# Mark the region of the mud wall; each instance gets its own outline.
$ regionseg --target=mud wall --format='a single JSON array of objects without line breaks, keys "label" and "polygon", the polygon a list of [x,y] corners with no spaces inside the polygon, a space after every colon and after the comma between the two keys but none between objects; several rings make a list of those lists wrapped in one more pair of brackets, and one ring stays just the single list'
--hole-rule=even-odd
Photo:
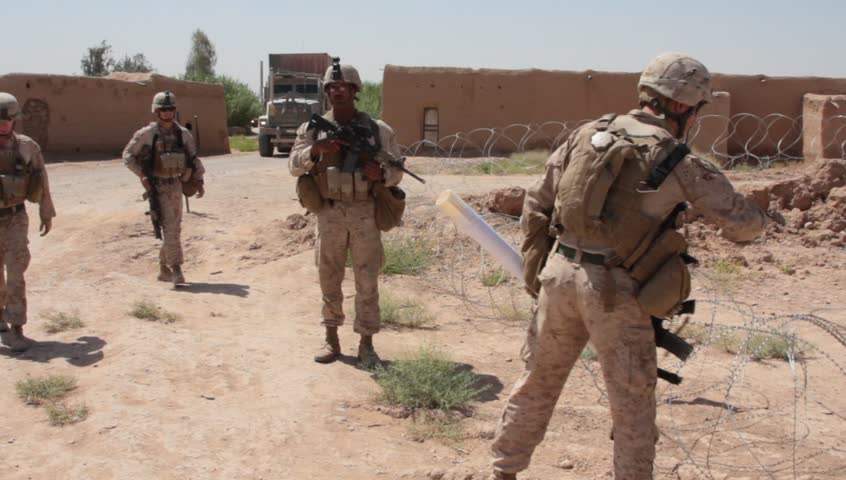
[{"label": "mud wall", "polygon": [[846,158],[846,95],[823,95],[809,94],[804,96],[803,133],[804,140],[803,146],[804,159],[813,161],[822,158]]},{"label": "mud wall", "polygon": [[225,103],[222,86],[182,81],[158,75],[131,75],[127,79],[27,74],[9,74],[0,76],[0,91],[10,92],[17,97],[24,111],[23,120],[17,123],[16,129],[36,139],[49,157],[66,154],[101,154],[118,155],[136,130],[153,120],[150,108],[153,96],[157,91],[170,90],[177,96],[179,118],[183,125],[191,124],[196,136],[198,122],[202,156],[229,153]]},{"label": "mud wall", "polygon": [[[637,106],[636,87],[639,73],[547,71],[543,70],[501,70],[388,66],[384,69],[383,88],[383,117],[397,132],[399,142],[408,145],[423,139],[423,108],[438,108],[438,133],[440,137],[477,128],[555,121],[572,122],[595,118],[609,112],[625,112]],[[728,93],[728,110],[723,103],[714,110],[735,116],[744,112],[752,116],[734,122],[729,131],[731,137],[723,147],[733,153],[744,145],[752,145],[757,155],[766,155],[777,150],[776,143],[789,144],[792,152],[801,156],[802,138],[794,120],[802,115],[804,95],[808,93],[846,94],[846,79],[810,77],[775,77],[714,74],[714,89]],[[761,134],[762,125],[767,126],[766,138],[754,139]]]}]

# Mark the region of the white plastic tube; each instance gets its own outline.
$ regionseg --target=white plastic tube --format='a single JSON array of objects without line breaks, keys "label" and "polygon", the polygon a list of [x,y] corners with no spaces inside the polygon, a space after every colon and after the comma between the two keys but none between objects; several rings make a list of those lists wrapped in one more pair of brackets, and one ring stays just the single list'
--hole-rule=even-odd
[{"label": "white plastic tube", "polygon": [[445,190],[439,194],[435,202],[436,206],[447,216],[452,220],[460,231],[474,239],[482,248],[492,256],[508,271],[514,276],[521,280],[523,279],[523,267],[521,254],[508,242],[504,239],[492,228],[471,208],[451,190]]}]

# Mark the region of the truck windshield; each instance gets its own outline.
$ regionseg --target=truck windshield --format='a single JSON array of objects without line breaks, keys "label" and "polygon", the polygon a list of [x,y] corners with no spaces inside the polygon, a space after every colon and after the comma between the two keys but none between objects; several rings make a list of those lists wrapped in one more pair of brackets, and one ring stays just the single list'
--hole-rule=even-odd
[{"label": "truck windshield", "polygon": [[294,92],[301,94],[318,94],[318,84],[299,84],[295,85],[285,84],[278,84],[274,86],[274,94],[285,94],[289,93]]}]

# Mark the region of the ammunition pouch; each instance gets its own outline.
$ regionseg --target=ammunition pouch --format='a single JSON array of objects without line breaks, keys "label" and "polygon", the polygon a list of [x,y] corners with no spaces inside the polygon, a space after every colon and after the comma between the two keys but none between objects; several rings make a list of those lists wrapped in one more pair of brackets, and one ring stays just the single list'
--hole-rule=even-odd
[{"label": "ammunition pouch", "polygon": [[7,207],[17,205],[23,203],[28,197],[28,175],[10,175],[0,175],[0,198],[2,198],[2,206]]},{"label": "ammunition pouch", "polygon": [[377,182],[373,184],[373,193],[375,200],[375,221],[377,228],[381,231],[386,232],[400,225],[406,204],[406,195],[404,191],[397,186],[387,187],[381,182]]},{"label": "ammunition pouch", "polygon": [[686,264],[680,255],[675,255],[669,259],[651,276],[641,285],[638,296],[638,300],[644,310],[650,315],[661,318],[670,317],[677,314],[690,294],[691,288],[691,278]]},{"label": "ammunition pouch", "polygon": [[310,174],[305,174],[297,178],[296,191],[300,204],[309,212],[313,214],[318,214],[323,207],[324,199],[315,176]]},{"label": "ammunition pouch", "polygon": [[324,171],[316,175],[316,179],[321,197],[326,200],[347,201],[364,201],[369,199],[374,184],[365,178],[362,171],[358,169],[353,172],[343,172],[338,166],[330,166]]},{"label": "ammunition pouch", "polygon": [[172,178],[181,177],[185,172],[187,162],[185,152],[177,151],[179,152],[162,152],[157,154],[155,159],[153,172],[154,176],[161,178]]},{"label": "ammunition pouch", "polygon": [[182,182],[182,189],[183,195],[188,196],[186,197],[191,197],[197,194],[202,183],[201,181],[192,178]]}]

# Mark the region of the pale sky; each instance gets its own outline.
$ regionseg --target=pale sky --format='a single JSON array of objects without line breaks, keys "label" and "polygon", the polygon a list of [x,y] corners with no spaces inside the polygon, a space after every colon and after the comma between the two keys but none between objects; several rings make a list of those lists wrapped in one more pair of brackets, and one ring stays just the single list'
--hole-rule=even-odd
[{"label": "pale sky", "polygon": [[5,0],[2,7],[4,47],[0,52],[0,74],[15,72],[80,74],[80,60],[88,47],[105,40],[113,46],[114,56],[143,52],[160,74],[175,75],[184,72],[192,32],[199,27],[210,37],[218,53],[217,72],[239,78],[258,90],[260,60],[266,61],[268,53],[327,52],[358,68],[366,80],[381,81],[383,65],[448,66],[481,68],[639,71],[652,56],[664,51],[684,51],[698,58],[713,72],[747,74],[846,77],[843,49],[846,44],[846,1],[838,0],[628,1],[616,0],[578,1],[523,0],[451,1],[435,0],[414,2],[365,0],[265,1],[107,1]]}]

